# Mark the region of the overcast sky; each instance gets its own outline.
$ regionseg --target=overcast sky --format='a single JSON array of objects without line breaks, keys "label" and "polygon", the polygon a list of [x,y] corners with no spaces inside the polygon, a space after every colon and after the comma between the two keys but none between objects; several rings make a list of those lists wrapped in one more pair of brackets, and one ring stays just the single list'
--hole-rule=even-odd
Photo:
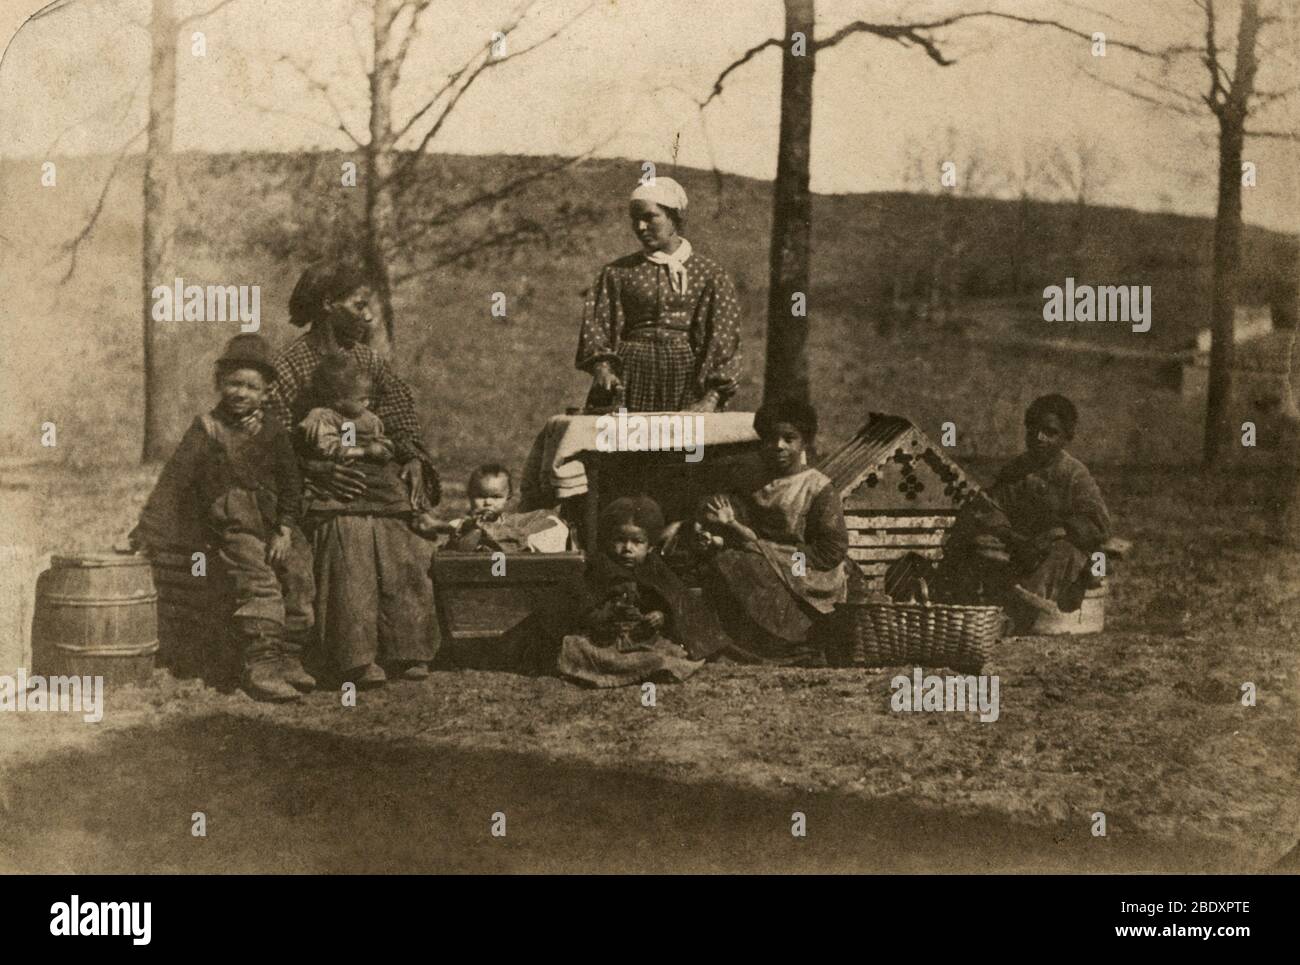
[{"label": "overcast sky", "polygon": [[[1207,111],[1194,119],[1158,112],[1085,76],[1088,70],[1115,84],[1131,85],[1144,62],[1111,45],[1105,57],[1093,57],[1089,42],[1041,29],[980,20],[945,29],[943,50],[959,63],[941,68],[919,51],[862,34],[819,56],[816,74],[812,187],[821,193],[905,189],[909,153],[999,156],[1007,162],[1057,145],[1088,144],[1110,159],[1111,178],[1097,196],[1102,203],[1204,214],[1214,211],[1214,125]],[[446,152],[572,154],[602,143],[599,154],[665,162],[679,143],[678,162],[765,178],[774,174],[779,102],[779,55],[769,49],[731,76],[725,93],[701,115],[694,101],[705,96],[719,70],[746,48],[783,30],[781,0],[602,0],[558,39],[528,56],[489,71],[462,101],[433,146]],[[184,31],[179,44],[176,147],[203,151],[348,149],[326,101],[292,68],[275,60],[287,53],[327,85],[350,129],[366,131],[366,87],[362,72],[369,27],[358,0],[233,0],[219,12]],[[0,152],[21,156],[112,151],[143,126],[148,64],[147,34],[125,18],[147,21],[146,0],[77,0],[18,29],[24,17],[42,6],[32,0],[6,0],[0,27],[11,40],[0,68]],[[1096,30],[1152,48],[1201,38],[1201,16],[1191,0],[896,2],[817,0],[820,36],[855,18],[888,23],[986,7],[1033,16],[1055,16],[1088,33]],[[439,0],[430,10],[409,56],[398,98],[398,116],[404,117],[505,20],[520,0]],[[1257,162],[1259,186],[1245,194],[1247,220],[1297,231],[1300,164],[1279,142],[1248,143],[1246,157]],[[1279,88],[1300,82],[1300,49],[1291,23],[1266,34],[1260,85]],[[507,42],[507,52],[531,42],[587,4],[585,0],[548,0]],[[1206,81],[1194,64],[1168,82],[1199,95]],[[1263,120],[1276,129],[1300,116],[1300,103],[1283,103]],[[175,0],[180,13],[211,7],[216,0]],[[192,30],[203,30],[206,56],[191,54]],[[1235,23],[1236,3],[1220,0],[1228,32]],[[948,127],[956,129],[957,150],[944,147]]]}]

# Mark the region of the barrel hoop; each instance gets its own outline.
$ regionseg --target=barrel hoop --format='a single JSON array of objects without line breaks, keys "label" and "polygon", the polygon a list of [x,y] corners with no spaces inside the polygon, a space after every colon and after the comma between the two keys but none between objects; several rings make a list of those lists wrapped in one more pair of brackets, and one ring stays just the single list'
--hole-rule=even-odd
[{"label": "barrel hoop", "polygon": [[157,598],[157,593],[148,593],[127,597],[99,598],[65,596],[61,595],[44,594],[39,598],[44,602],[59,606],[76,607],[98,607],[129,606],[155,602]]},{"label": "barrel hoop", "polygon": [[54,554],[51,558],[51,567],[58,569],[89,569],[115,567],[149,567],[150,561],[147,557],[137,554],[95,554],[84,556],[71,556]]},{"label": "barrel hoop", "polygon": [[123,657],[149,655],[158,652],[160,642],[156,639],[144,644],[121,648],[105,648],[101,646],[79,646],[70,644],[56,643],[55,647],[60,651],[77,654],[94,655],[110,657]]}]

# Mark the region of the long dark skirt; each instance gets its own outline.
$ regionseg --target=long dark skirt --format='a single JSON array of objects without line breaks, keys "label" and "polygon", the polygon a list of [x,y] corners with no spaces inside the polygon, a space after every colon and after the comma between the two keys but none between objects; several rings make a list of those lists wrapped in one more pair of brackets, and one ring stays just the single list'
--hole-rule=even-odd
[{"label": "long dark skirt", "polygon": [[739,580],[734,569],[724,573],[711,567],[704,576],[704,595],[711,602],[727,638],[723,647],[712,656],[743,662],[795,666],[821,666],[825,664],[825,625],[828,618],[792,595],[761,556],[749,554],[757,566],[737,553],[732,561],[741,560],[747,579]]},{"label": "long dark skirt", "polygon": [[681,646],[657,634],[648,639],[622,646],[609,642],[601,644],[582,634],[570,634],[563,638],[555,667],[561,676],[593,687],[608,688],[650,681],[681,682],[703,666],[703,660],[692,660]]},{"label": "long dark skirt", "polygon": [[317,622],[321,652],[328,668],[341,672],[372,663],[401,664],[432,661],[441,642],[434,608],[430,545],[410,530],[403,518],[359,515],[336,515],[315,519],[312,531],[317,590]]}]

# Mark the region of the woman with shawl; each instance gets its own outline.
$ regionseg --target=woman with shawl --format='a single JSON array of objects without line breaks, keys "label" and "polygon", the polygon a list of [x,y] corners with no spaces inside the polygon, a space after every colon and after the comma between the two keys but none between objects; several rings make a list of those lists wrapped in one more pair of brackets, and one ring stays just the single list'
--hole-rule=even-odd
[{"label": "woman with shawl", "polygon": [[587,296],[575,365],[593,377],[587,408],[625,407],[630,411],[720,411],[736,389],[741,369],[739,304],[732,281],[718,263],[696,251],[683,235],[688,198],[682,186],[671,178],[656,177],[633,190],[628,208],[632,227],[642,249],[605,266]]}]

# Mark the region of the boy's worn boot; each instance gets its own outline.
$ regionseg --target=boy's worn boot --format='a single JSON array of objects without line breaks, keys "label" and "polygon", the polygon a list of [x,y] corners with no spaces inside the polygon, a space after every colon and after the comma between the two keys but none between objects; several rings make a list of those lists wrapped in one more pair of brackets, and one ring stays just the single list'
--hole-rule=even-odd
[{"label": "boy's worn boot", "polygon": [[301,692],[309,692],[315,688],[317,681],[303,666],[302,655],[306,641],[311,638],[311,630],[305,631],[285,632],[279,653],[282,679]]},{"label": "boy's worn boot", "polygon": [[384,670],[377,664],[372,663],[360,668],[354,668],[352,680],[359,690],[373,689],[384,685],[387,681],[387,676]]},{"label": "boy's worn boot", "polygon": [[242,641],[243,670],[241,678],[241,687],[254,700],[277,702],[296,700],[300,695],[297,689],[283,678],[280,654],[282,627],[273,621],[257,619],[244,619],[237,622]]}]

